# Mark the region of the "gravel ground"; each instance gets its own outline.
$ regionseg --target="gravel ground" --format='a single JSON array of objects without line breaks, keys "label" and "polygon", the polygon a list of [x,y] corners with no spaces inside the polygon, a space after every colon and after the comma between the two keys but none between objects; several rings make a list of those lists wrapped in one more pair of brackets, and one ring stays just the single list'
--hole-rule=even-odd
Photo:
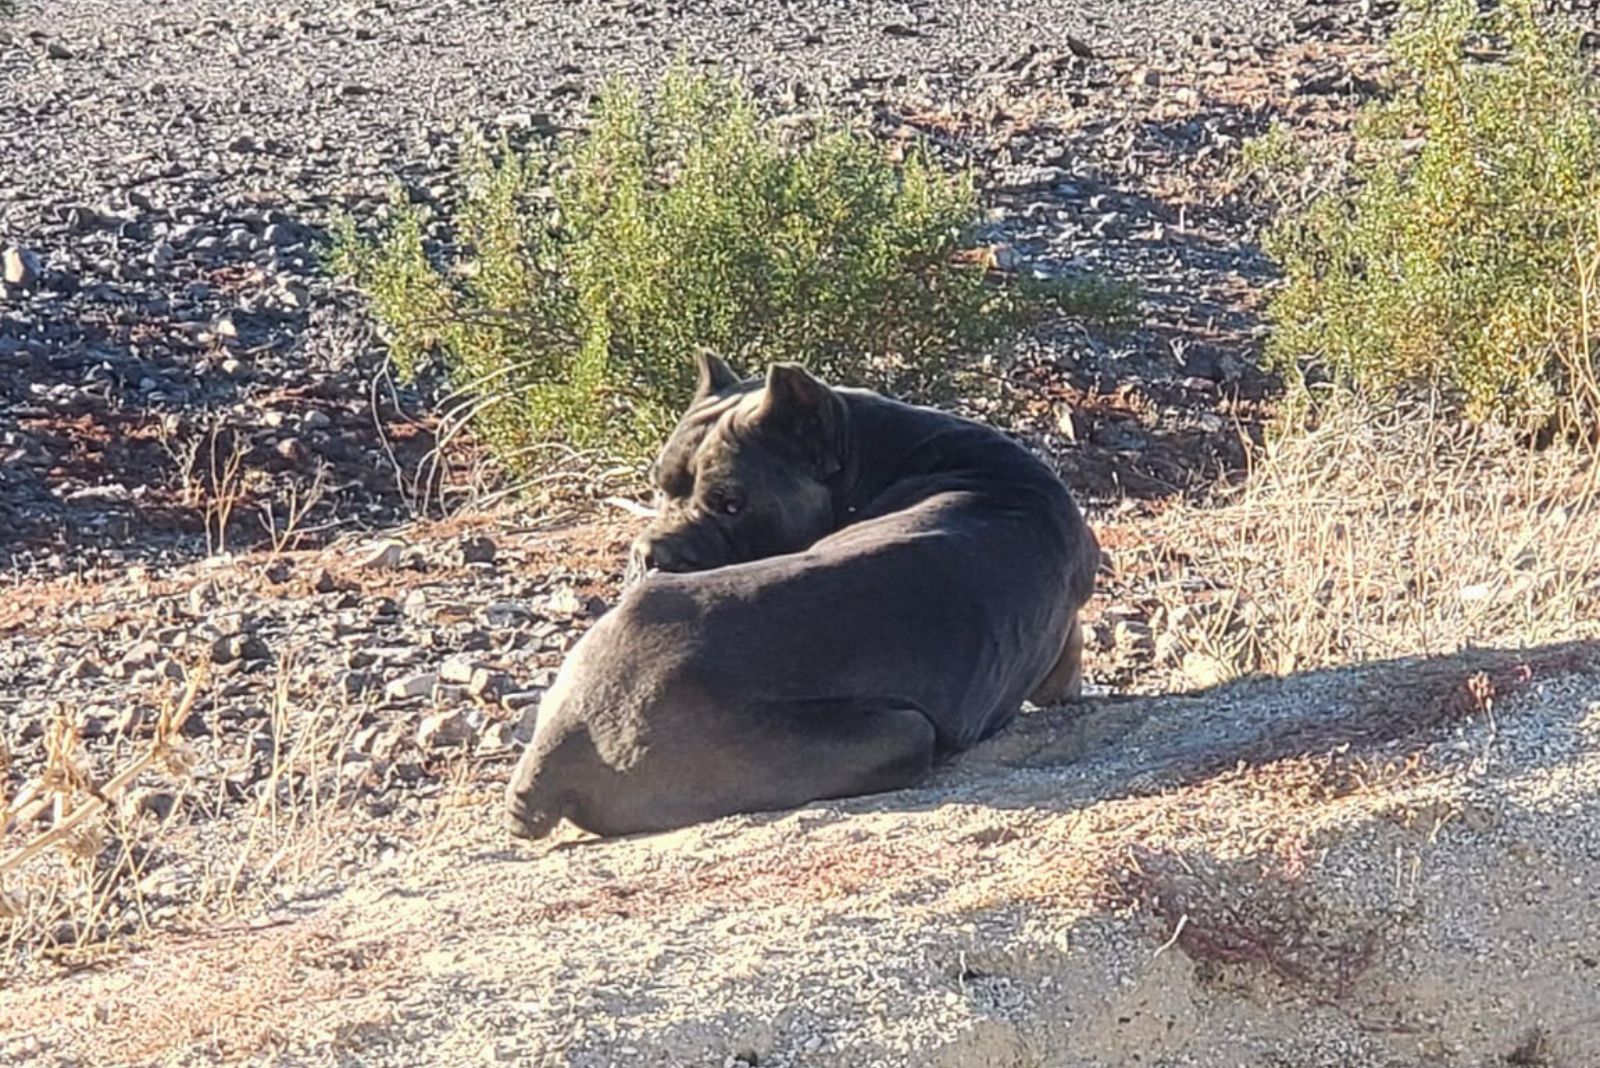
[{"label": "gravel ground", "polygon": [[[507,129],[517,137],[573,127],[604,76],[657,72],[677,50],[744,70],[772,109],[837,108],[978,166],[991,210],[991,239],[1009,244],[1023,269],[1103,272],[1136,280],[1146,292],[1147,323],[1130,337],[1101,337],[1066,323],[1029,340],[1018,363],[1035,403],[1030,431],[1090,496],[1163,495],[1238,461],[1233,423],[1270,384],[1253,369],[1254,296],[1267,268],[1247,242],[1257,212],[1229,192],[1231,150],[1275,116],[1346,110],[1361,86],[1339,78],[1336,50],[1364,40],[1373,25],[1359,4],[1187,3],[874,4],[428,3],[118,5],[70,2],[26,5],[0,29],[0,239],[18,265],[0,303],[0,553],[27,575],[183,559],[218,547],[259,545],[321,475],[323,495],[302,526],[306,538],[387,524],[416,510],[415,467],[431,446],[429,397],[389,389],[368,321],[317,269],[317,247],[333,209],[369,218],[396,177],[422,198],[448,199],[450,169],[461,137]],[[240,500],[225,540],[207,528],[204,502],[218,496],[235,452]]]}]

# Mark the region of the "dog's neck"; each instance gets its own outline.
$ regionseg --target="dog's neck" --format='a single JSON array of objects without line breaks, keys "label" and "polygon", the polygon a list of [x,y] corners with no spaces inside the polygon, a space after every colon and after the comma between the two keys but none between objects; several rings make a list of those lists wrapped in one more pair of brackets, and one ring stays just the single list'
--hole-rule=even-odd
[{"label": "dog's neck", "polygon": [[910,503],[904,496],[916,497],[976,481],[983,486],[997,489],[1000,485],[1051,477],[1044,465],[1011,439],[989,427],[948,413],[902,403],[868,391],[838,389],[847,413],[843,430],[844,463],[834,489],[836,528],[846,526],[862,516],[879,512],[886,496],[892,495],[898,508]]}]

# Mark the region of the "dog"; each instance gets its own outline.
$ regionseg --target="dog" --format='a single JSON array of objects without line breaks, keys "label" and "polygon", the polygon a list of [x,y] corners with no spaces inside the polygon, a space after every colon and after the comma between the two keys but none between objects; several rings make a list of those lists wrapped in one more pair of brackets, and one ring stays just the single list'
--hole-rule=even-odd
[{"label": "dog", "polygon": [[892,791],[923,780],[942,757],[967,749],[1008,725],[1025,699],[1047,705],[1080,695],[1083,641],[1078,612],[1092,594],[1099,546],[1067,488],[1045,464],[1011,438],[980,423],[858,389],[829,387],[796,364],[773,364],[763,378],[743,379],[716,356],[701,355],[694,399],[653,464],[658,516],[632,546],[630,570],[639,576],[573,648],[541,705],[536,726],[507,787],[507,827],[522,838],[542,838],[563,818],[601,837],[663,831],[737,813],[790,809],[817,800]]}]

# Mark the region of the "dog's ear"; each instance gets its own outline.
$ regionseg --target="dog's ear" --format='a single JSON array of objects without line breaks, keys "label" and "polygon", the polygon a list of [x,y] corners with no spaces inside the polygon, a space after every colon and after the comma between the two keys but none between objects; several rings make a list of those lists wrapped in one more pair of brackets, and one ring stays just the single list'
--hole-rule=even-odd
[{"label": "dog's ear", "polygon": [[739,384],[743,380],[726,362],[713,352],[706,348],[701,348],[696,351],[697,384],[694,399],[698,401],[712,395],[721,393]]},{"label": "dog's ear", "polygon": [[843,401],[836,393],[797,364],[777,363],[769,366],[762,398],[753,420],[766,431],[775,435],[814,461],[822,478],[833,477],[843,466],[843,436],[846,414]]}]

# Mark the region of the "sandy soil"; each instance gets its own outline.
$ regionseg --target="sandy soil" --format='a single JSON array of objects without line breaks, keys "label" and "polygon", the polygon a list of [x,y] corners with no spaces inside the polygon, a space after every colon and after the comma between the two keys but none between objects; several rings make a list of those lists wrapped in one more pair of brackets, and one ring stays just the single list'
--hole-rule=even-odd
[{"label": "sandy soil", "polygon": [[598,842],[568,828],[553,843],[525,849],[495,830],[496,783],[477,786],[437,823],[432,841],[397,853],[323,896],[291,901],[251,924],[191,937],[160,937],[108,966],[0,991],[7,1064],[556,1064],[1069,1066],[1098,1064],[1346,1066],[1532,1064],[1579,1066],[1600,1062],[1600,928],[1583,920],[1600,906],[1600,644],[1584,642],[1521,653],[1482,652],[1234,684],[1202,694],[1101,700],[1029,714],[1008,734],[942,770],[926,789],[785,813],[735,818],[663,836]]}]

